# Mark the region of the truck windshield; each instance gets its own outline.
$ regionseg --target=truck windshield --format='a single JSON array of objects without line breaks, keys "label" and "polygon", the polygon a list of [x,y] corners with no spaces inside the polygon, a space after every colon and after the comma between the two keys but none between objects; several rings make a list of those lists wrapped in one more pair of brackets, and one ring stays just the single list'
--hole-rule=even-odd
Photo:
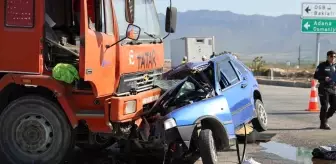
[{"label": "truck windshield", "polygon": [[[156,9],[153,0],[135,0],[134,23],[136,25],[140,27],[141,27],[141,33],[139,39],[139,40],[143,40],[152,39],[151,37],[144,33],[152,34],[156,36],[156,37],[160,37],[160,28],[159,21]],[[120,39],[124,37],[125,37],[128,24],[126,21],[125,16],[125,0],[114,0],[114,6],[116,13],[119,30]]]}]

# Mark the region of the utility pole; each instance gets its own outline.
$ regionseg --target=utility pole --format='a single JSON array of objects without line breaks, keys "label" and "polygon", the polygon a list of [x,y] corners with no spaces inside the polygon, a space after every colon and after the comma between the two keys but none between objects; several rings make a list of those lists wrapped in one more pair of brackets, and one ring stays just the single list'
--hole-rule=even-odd
[{"label": "utility pole", "polygon": [[301,56],[301,45],[299,45],[299,50],[298,54],[299,52],[298,57],[298,65],[300,68]]},{"label": "utility pole", "polygon": [[314,66],[318,66],[319,64],[320,49],[320,33],[317,33],[316,36],[316,65]]}]

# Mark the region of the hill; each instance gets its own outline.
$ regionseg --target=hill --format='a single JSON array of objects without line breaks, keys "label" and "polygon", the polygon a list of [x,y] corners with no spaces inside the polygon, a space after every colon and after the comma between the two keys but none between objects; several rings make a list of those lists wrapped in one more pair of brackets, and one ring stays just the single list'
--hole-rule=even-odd
[{"label": "hill", "polygon": [[[233,13],[229,11],[220,11],[199,10],[193,11],[179,12],[177,18],[177,29],[176,33],[170,35],[165,43],[165,49],[166,58],[170,58],[170,40],[173,39],[188,36],[215,36],[215,40],[216,52],[229,51],[236,52],[243,55],[243,59],[249,60],[255,56],[259,55],[263,55],[266,60],[270,62],[284,62],[288,60],[294,62],[298,60],[299,45],[301,45],[301,56],[302,61],[309,61],[315,59],[315,51],[316,35],[312,34],[302,34],[300,31],[301,24],[300,15],[284,15],[275,17],[259,15],[244,15]],[[324,59],[326,51],[330,49],[336,48],[336,35],[321,35],[321,59]],[[163,14],[159,14],[162,28],[164,27],[164,21],[165,17]]]}]

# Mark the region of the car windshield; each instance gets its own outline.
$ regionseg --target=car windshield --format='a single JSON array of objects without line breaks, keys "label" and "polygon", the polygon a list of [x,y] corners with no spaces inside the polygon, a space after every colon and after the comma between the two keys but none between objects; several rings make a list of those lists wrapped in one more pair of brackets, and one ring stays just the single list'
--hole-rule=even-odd
[{"label": "car windshield", "polygon": [[[159,21],[156,9],[153,0],[135,0],[134,11],[134,24],[140,27],[141,29],[139,40],[143,40],[152,39],[151,37],[146,34],[146,33],[155,35],[156,37],[160,37],[160,28]],[[120,38],[121,38],[125,37],[128,24],[125,18],[125,0],[114,0],[113,2],[116,13],[119,28],[119,32]]]},{"label": "car windshield", "polygon": [[178,92],[176,96],[176,99],[178,99],[183,96],[186,95],[187,95],[195,91],[196,89],[195,85],[193,83],[186,81],[182,86]]}]

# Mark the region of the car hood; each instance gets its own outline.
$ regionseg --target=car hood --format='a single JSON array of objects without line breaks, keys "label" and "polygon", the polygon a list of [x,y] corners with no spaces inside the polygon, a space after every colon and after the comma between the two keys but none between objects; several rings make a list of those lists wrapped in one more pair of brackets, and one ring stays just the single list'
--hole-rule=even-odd
[{"label": "car hood", "polygon": [[[204,94],[209,94],[210,92],[206,89],[193,78],[190,76],[186,76],[188,77],[183,78],[183,80],[158,80],[156,83],[157,86],[161,88],[165,91],[154,104],[150,110],[147,112],[151,113],[155,113],[158,112],[162,110],[166,110],[166,103],[169,101],[182,91],[181,88],[188,85],[187,83],[194,85],[193,86],[198,88],[198,91],[202,89]],[[168,89],[167,86],[170,85],[170,86]]]},{"label": "car hood", "polygon": [[202,62],[189,62],[178,66],[163,74],[162,78],[167,80],[174,79],[182,79],[190,75],[190,73],[196,72],[200,72],[206,69],[210,66],[210,61],[204,61]]},{"label": "car hood", "polygon": [[[170,97],[175,96],[180,89],[187,80],[188,82],[189,77],[187,77],[182,80],[176,81],[178,80],[158,80],[156,81],[156,85],[160,88],[161,88],[165,91],[154,104],[151,109],[151,111],[156,108],[160,108]],[[172,87],[166,88],[169,85],[173,85]]]}]

